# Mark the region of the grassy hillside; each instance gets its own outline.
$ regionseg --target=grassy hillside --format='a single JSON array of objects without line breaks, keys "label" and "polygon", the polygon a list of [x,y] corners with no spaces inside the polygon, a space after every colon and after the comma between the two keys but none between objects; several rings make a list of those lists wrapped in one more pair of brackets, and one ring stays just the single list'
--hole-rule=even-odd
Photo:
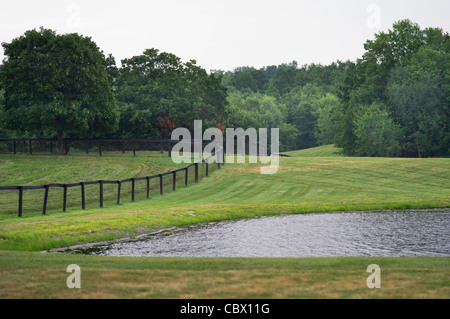
[{"label": "grassy hillside", "polygon": [[[227,164],[220,170],[216,170],[207,178],[203,176],[197,185],[191,181],[188,188],[179,187],[175,193],[153,194],[149,200],[142,199],[117,205],[109,200],[102,210],[96,204],[83,211],[76,207],[65,213],[55,208],[45,216],[29,212],[19,219],[15,214],[5,213],[5,205],[0,205],[0,298],[445,298],[449,298],[449,258],[166,258],[90,256],[29,252],[82,243],[127,237],[170,226],[273,214],[344,210],[450,207],[450,159],[416,159],[348,158],[335,156],[332,146],[317,149],[292,152],[296,157],[280,158],[279,172],[272,175],[260,175],[260,164]],[[36,185],[49,182],[68,182],[80,179],[89,180],[123,178],[139,175],[143,176],[175,167],[166,156],[138,157],[121,156],[89,157],[11,156],[0,156],[1,184]],[[74,262],[82,268],[82,289],[66,289],[66,267]],[[382,289],[368,289],[366,285],[367,265],[379,264],[382,270]]]},{"label": "grassy hillside", "polygon": [[166,152],[162,154],[159,152],[137,152],[135,157],[130,153],[115,153],[109,152],[101,157],[96,154],[86,155],[53,156],[49,155],[31,155],[22,154],[14,155],[4,154],[0,155],[0,186],[15,185],[40,185],[50,183],[70,183],[84,181],[105,179],[122,179],[132,177],[144,176],[154,174],[165,171],[176,166]]},{"label": "grassy hillside", "polygon": [[[158,152],[137,152],[135,158],[131,153],[109,152],[100,157],[96,154],[88,155],[55,156],[43,155],[0,155],[0,186],[35,186],[53,183],[65,184],[101,180],[120,180],[129,178],[150,176],[186,166],[186,164],[175,164],[166,152],[162,154]],[[27,217],[39,215],[42,210],[44,194],[43,188],[36,190],[25,190],[23,197],[23,215]],[[0,191],[0,219],[17,216],[18,208],[18,191],[14,190]],[[49,214],[62,211],[63,199],[63,188],[50,187],[49,192],[47,210]],[[81,206],[81,187],[68,188],[67,207],[68,211],[78,210]],[[85,186],[87,208],[99,207],[99,184]],[[105,184],[104,189],[104,199],[105,205],[116,202],[117,190],[117,185]],[[146,199],[146,181],[136,181],[136,200]],[[121,202],[131,202],[131,182],[123,185],[121,192]],[[159,194],[159,180],[151,180],[151,196]],[[164,176],[163,181],[166,193],[171,190],[172,176]],[[180,184],[184,183],[184,177],[180,174],[176,177]],[[189,180],[192,181],[194,174],[192,173]]]},{"label": "grassy hillside", "polygon": [[339,149],[337,148],[333,145],[324,145],[322,146],[307,149],[294,151],[286,152],[282,153],[293,157],[330,157],[343,156],[339,154]]},{"label": "grassy hillside", "polygon": [[[217,170],[207,178],[203,178],[199,184],[192,183],[189,187],[179,186],[176,192],[152,195],[150,200],[139,200],[135,202],[116,205],[114,201],[107,202],[104,209],[97,208],[98,204],[92,205],[84,212],[77,206],[67,213],[55,211],[45,216],[39,215],[39,211],[35,214],[25,214],[21,219],[12,214],[4,215],[0,223],[0,249],[38,250],[69,245],[77,243],[111,239],[123,236],[130,236],[151,230],[178,225],[264,215],[287,213],[300,213],[324,211],[449,207],[450,198],[450,159],[398,159],[376,158],[316,157],[292,157],[280,159],[279,173],[271,175],[261,175],[259,164],[226,164],[222,170]],[[33,164],[37,168],[46,163],[44,159],[36,157],[28,165],[31,173]],[[110,191],[114,194],[115,188]]]}]

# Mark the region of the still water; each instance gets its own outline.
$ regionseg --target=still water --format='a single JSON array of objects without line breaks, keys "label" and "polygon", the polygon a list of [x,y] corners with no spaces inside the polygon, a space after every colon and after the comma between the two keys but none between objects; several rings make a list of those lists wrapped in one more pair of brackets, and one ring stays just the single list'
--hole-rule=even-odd
[{"label": "still water", "polygon": [[79,253],[118,256],[175,256],[198,257],[286,257],[341,256],[450,256],[450,209],[441,209],[437,210],[422,210],[367,212],[343,212],[277,216],[212,223],[173,229],[148,236],[139,240],[95,246],[89,249],[75,251]]}]

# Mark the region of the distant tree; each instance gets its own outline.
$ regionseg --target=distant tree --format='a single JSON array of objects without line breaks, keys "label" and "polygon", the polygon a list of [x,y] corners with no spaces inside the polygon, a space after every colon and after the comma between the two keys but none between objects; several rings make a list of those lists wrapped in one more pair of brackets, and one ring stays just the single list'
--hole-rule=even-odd
[{"label": "distant tree", "polygon": [[176,125],[175,122],[166,116],[167,117],[161,118],[163,117],[158,117],[159,129],[162,137],[166,138],[170,138],[171,135],[173,130],[174,130]]},{"label": "distant tree", "polygon": [[333,114],[338,110],[340,103],[337,97],[329,93],[325,96],[318,100],[317,104],[318,106],[316,111],[318,116],[316,126],[314,130],[314,136],[316,137],[318,144],[322,145],[326,145],[333,144],[335,139],[333,125]]},{"label": "distant tree", "polygon": [[293,124],[283,123],[279,126],[279,136],[280,142],[279,149],[281,152],[288,151],[296,150],[298,149],[297,144],[297,140],[299,135],[299,131],[298,130]]},{"label": "distant tree", "polygon": [[356,117],[355,122],[355,135],[357,139],[356,142],[358,155],[362,156],[381,157],[392,157],[400,155],[401,151],[399,140],[402,133],[400,126],[394,123],[386,110],[378,104],[373,104],[364,108],[363,112]]},{"label": "distant tree", "polygon": [[241,67],[235,69],[234,74],[229,84],[235,88],[239,90],[245,89],[249,89],[256,94],[258,92],[263,93],[265,89],[268,82],[264,71],[249,67]]},{"label": "distant tree", "polygon": [[273,65],[269,66],[267,66],[262,68],[262,72],[263,71],[265,75],[268,80],[272,79],[276,74],[277,70],[277,66]]},{"label": "distant tree", "polygon": [[178,126],[193,129],[194,120],[202,119],[205,125],[215,125],[222,117],[226,102],[226,89],[221,83],[222,79],[219,73],[208,74],[205,70],[196,65],[195,60],[184,63],[172,53],[160,52],[156,49],[146,49],[142,55],[123,60],[116,83],[116,94],[121,112],[119,131],[122,135],[135,136],[155,136],[159,132],[157,119],[167,117],[176,122]]},{"label": "distant tree", "polygon": [[115,89],[115,83],[119,75],[119,71],[117,66],[116,63],[114,56],[111,55],[113,54],[108,54],[108,55],[105,59],[105,63],[106,69],[109,79],[111,85],[113,89],[114,91]]},{"label": "distant tree", "polygon": [[[5,135],[4,128],[3,129],[4,124],[2,119],[4,118],[4,93],[3,88],[2,90],[0,86],[0,89],[0,126],[0,137],[7,137],[3,135]],[[1,65],[0,67],[1,69]]]},{"label": "distant tree", "polygon": [[295,150],[299,131],[293,124],[287,123],[287,107],[275,99],[274,97],[258,93],[236,91],[229,94],[228,99],[228,104],[226,108],[226,123],[228,127],[240,128],[256,128],[254,129],[264,128],[268,128],[268,139],[271,140],[271,128],[279,128],[279,133],[280,151]]},{"label": "distant tree", "polygon": [[351,155],[360,155],[356,143],[355,129],[356,117],[363,113],[366,107],[373,104],[381,104],[395,124],[400,124],[405,135],[399,141],[406,156],[439,156],[448,154],[449,150],[448,118],[449,92],[447,88],[449,84],[448,71],[450,47],[450,38],[448,33],[444,33],[442,29],[430,28],[422,30],[417,23],[407,20],[395,22],[391,30],[376,34],[374,40],[368,40],[365,45],[366,51],[361,59],[348,65],[339,93],[342,104],[333,115],[333,126],[336,146],[343,149],[344,154]]},{"label": "distant tree", "polygon": [[324,95],[322,88],[314,84],[309,83],[303,87],[298,87],[294,88],[289,92],[280,97],[281,102],[286,105],[287,112],[286,119],[287,123],[292,125],[296,128],[297,132],[296,136],[295,149],[303,149],[316,146],[318,145],[315,135],[315,128],[317,124],[318,112],[317,113],[318,106],[318,102]]},{"label": "distant tree", "polygon": [[410,64],[396,69],[391,76],[388,88],[388,92],[392,109],[395,113],[397,121],[405,128],[405,147],[409,154],[414,154],[420,157],[425,156],[440,156],[448,154],[450,146],[450,118],[449,111],[450,79],[450,58],[448,54],[433,50],[428,47],[423,47],[417,54],[412,57]]},{"label": "distant tree", "polygon": [[292,63],[279,65],[276,73],[271,81],[272,90],[276,90],[277,93],[281,95],[285,94],[298,85],[296,77],[297,75],[297,67],[298,65],[296,61],[290,62]]},{"label": "distant tree", "polygon": [[258,93],[243,93],[238,91],[231,93],[228,97],[228,101],[229,103],[227,115],[228,115],[227,127],[238,127],[247,128],[252,127],[257,129],[261,127],[270,129],[271,128],[276,128],[286,121],[286,106],[280,103],[273,97]]},{"label": "distant tree", "polygon": [[100,133],[114,130],[117,124],[119,116],[114,96],[112,92],[105,66],[105,58],[97,46],[90,38],[74,34],[57,35],[54,31],[42,28],[38,30],[29,30],[22,36],[2,45],[4,49],[6,58],[0,72],[0,81],[5,92],[4,111],[4,123],[7,128],[14,130],[32,132],[56,132],[58,137],[58,150],[62,154],[64,132],[79,134],[89,134]]},{"label": "distant tree", "polygon": [[225,108],[224,112],[223,125],[230,128],[242,128],[246,129],[251,127],[256,129],[260,128],[260,124],[254,116],[252,112],[245,107],[245,98],[240,91],[230,92],[227,97],[228,102]]},{"label": "distant tree", "polygon": [[217,126],[217,128],[221,131],[222,135],[225,134],[225,130],[226,130],[225,126],[220,123],[218,123]]}]

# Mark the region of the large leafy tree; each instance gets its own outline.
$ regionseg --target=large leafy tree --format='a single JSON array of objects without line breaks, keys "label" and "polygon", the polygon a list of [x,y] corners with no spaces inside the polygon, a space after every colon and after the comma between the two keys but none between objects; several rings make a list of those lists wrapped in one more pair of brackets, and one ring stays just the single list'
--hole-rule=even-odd
[{"label": "large leafy tree", "polygon": [[298,129],[293,125],[287,122],[287,106],[278,102],[274,97],[258,93],[236,91],[229,94],[228,99],[229,103],[226,108],[226,119],[225,123],[228,128],[236,128],[241,127],[245,129],[250,128],[256,129],[263,128],[268,128],[268,139],[272,138],[270,134],[272,128],[279,128],[280,140],[280,151],[286,151],[295,149],[296,140],[299,133]]},{"label": "large leafy tree", "polygon": [[266,86],[268,82],[264,71],[253,68],[247,67],[242,67],[234,69],[234,75],[231,79],[229,84],[239,90],[245,89],[249,89],[254,92],[264,92]]},{"label": "large leafy tree", "polygon": [[[342,104],[339,111],[334,114],[335,143],[348,155],[364,155],[360,152],[362,139],[361,125],[358,131],[359,136],[355,135],[356,125],[356,117],[365,112],[366,107],[375,103],[379,105],[395,123],[401,125],[404,136],[399,138],[405,156],[440,156],[448,153],[448,104],[449,90],[448,66],[450,47],[450,36],[441,29],[432,28],[422,29],[418,25],[409,20],[402,20],[394,24],[390,31],[377,33],[374,40],[368,40],[365,45],[366,52],[363,57],[347,68],[346,74],[339,94]],[[365,150],[365,154],[371,153]]]},{"label": "large leafy tree", "polygon": [[447,155],[450,148],[449,108],[450,88],[450,58],[448,53],[440,52],[424,46],[412,58],[410,64],[398,68],[393,72],[388,85],[388,92],[396,120],[405,128],[405,137],[403,141],[407,155],[413,154],[419,156],[442,156]]},{"label": "large leafy tree", "polygon": [[41,28],[38,30],[31,30],[10,42],[2,44],[6,58],[1,69],[0,77],[4,93],[4,123],[7,128],[20,131],[52,134],[57,132],[59,152],[63,152],[63,142],[64,132],[80,135],[94,134],[112,130],[116,127],[119,115],[106,70],[106,64],[104,55],[90,38],[75,34],[58,35],[52,30]]},{"label": "large leafy tree", "polygon": [[329,93],[328,93],[317,101],[317,113],[318,117],[317,119],[317,123],[314,129],[314,136],[316,137],[318,144],[323,145],[333,144],[335,139],[333,127],[333,115],[339,107],[340,105],[339,101],[337,97]]},{"label": "large leafy tree", "polygon": [[159,133],[157,119],[167,117],[174,121],[180,127],[193,128],[193,121],[201,118],[206,126],[215,127],[221,119],[226,101],[226,89],[221,83],[220,75],[208,73],[196,64],[195,60],[184,63],[176,56],[170,53],[160,52],[156,49],[146,49],[142,55],[123,60],[116,83],[116,94],[121,112],[119,128],[122,135],[137,136],[154,136]]},{"label": "large leafy tree", "polygon": [[400,126],[394,123],[386,110],[380,104],[373,104],[363,109],[363,113],[357,115],[355,121],[356,148],[359,155],[364,156],[373,156],[382,157],[386,156],[390,157],[400,155],[400,150],[399,137],[402,133]]}]

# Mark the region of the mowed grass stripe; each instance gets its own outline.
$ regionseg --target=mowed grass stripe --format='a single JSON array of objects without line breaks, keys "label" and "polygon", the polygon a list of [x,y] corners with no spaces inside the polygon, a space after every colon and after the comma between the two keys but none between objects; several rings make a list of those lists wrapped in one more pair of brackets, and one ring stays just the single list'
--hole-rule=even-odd
[{"label": "mowed grass stripe", "polygon": [[[28,155],[24,154],[0,156],[0,186],[33,186],[54,183],[75,183],[87,181],[106,180],[115,180],[154,175],[168,171],[182,166],[173,162],[166,153],[154,152],[141,152],[135,157],[117,152],[106,153],[101,157],[95,154],[87,155],[54,156],[46,155]],[[23,201],[23,215],[33,216],[39,214],[42,210],[44,195],[44,190],[25,190]],[[0,219],[6,215],[17,216],[18,206],[18,190],[0,191]],[[50,188],[47,209],[49,214],[63,211],[63,188]],[[67,211],[77,210],[81,208],[81,187],[74,187],[67,190]],[[99,185],[85,185],[86,207],[91,208],[99,207]],[[117,185],[104,184],[104,204],[108,205],[117,201]],[[121,195],[121,202],[131,202],[131,183],[122,184]],[[139,181],[136,191],[136,199],[146,198],[146,184],[144,189]],[[169,183],[165,177],[165,188],[169,191]],[[151,192],[155,193],[156,186],[152,184]],[[177,176],[177,180],[182,178]]]},{"label": "mowed grass stripe", "polygon": [[[415,208],[449,207],[450,195],[450,159],[401,159],[379,158],[311,157],[284,158],[280,160],[279,172],[272,175],[260,175],[260,164],[227,164],[220,170],[211,165],[209,178],[204,177],[204,164],[200,170],[200,183],[194,184],[194,167],[189,170],[189,188],[184,188],[184,174],[177,174],[177,192],[171,192],[172,175],[164,178],[165,187],[164,196],[159,196],[158,181],[154,181],[149,201],[146,199],[144,185],[136,183],[138,191],[135,204],[131,202],[129,193],[122,196],[121,205],[115,205],[114,199],[116,192],[115,186],[108,193],[112,200],[102,209],[98,209],[98,197],[94,196],[86,211],[81,211],[78,205],[65,214],[56,211],[46,216],[26,215],[20,220],[13,215],[2,216],[0,227],[0,247],[34,250],[72,244],[127,236],[161,228],[187,224],[282,213],[301,213],[340,210],[361,210]],[[39,222],[44,222],[49,226],[44,229],[32,227]],[[65,223],[72,225],[70,233],[65,233]],[[29,233],[33,235],[34,241],[28,239]],[[122,191],[130,190],[128,183]],[[62,207],[59,201],[54,207]]]},{"label": "mowed grass stripe", "polygon": [[284,154],[295,157],[336,157],[343,156],[339,154],[340,150],[333,145],[325,145],[321,146],[307,149],[294,151],[285,152],[281,153]]}]

